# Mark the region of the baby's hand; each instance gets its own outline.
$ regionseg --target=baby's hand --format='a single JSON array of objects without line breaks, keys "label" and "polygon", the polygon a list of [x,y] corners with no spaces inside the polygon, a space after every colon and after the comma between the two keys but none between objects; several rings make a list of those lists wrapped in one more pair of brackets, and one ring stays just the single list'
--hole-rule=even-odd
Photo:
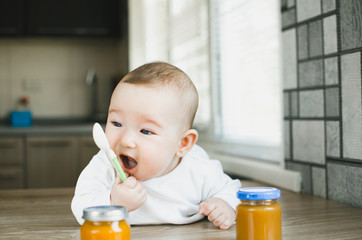
[{"label": "baby's hand", "polygon": [[130,212],[135,210],[142,206],[147,199],[146,192],[142,185],[132,176],[128,177],[123,184],[118,176],[117,176],[111,190],[111,195],[110,197],[111,201],[111,205],[118,205],[127,207],[128,211]]},{"label": "baby's hand", "polygon": [[211,198],[203,202],[199,205],[200,214],[207,216],[209,221],[213,222],[213,224],[221,229],[228,229],[234,223],[236,216],[234,209],[226,202],[224,200],[214,197],[216,198]]}]

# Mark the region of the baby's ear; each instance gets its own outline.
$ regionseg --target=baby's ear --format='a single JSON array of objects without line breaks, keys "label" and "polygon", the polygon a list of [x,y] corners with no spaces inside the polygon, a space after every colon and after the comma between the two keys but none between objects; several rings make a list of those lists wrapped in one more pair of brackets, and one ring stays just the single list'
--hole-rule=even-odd
[{"label": "baby's ear", "polygon": [[185,131],[181,139],[180,144],[178,148],[178,150],[176,154],[178,157],[182,157],[188,152],[189,152],[196,142],[198,138],[198,132],[194,129],[189,129]]}]

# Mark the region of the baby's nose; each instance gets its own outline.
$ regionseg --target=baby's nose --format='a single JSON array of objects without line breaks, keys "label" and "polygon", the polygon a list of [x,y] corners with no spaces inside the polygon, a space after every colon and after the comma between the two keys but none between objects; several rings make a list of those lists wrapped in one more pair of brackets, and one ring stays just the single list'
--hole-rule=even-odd
[{"label": "baby's nose", "polygon": [[131,148],[135,148],[136,146],[135,140],[133,134],[128,131],[121,137],[121,142],[124,147]]},{"label": "baby's nose", "polygon": [[131,142],[127,144],[127,147],[131,148],[135,148],[136,146],[137,145],[133,142]]}]

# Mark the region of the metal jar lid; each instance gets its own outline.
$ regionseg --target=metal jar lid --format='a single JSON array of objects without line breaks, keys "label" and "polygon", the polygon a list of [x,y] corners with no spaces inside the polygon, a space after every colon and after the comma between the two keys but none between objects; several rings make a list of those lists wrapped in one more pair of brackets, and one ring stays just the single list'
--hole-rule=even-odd
[{"label": "metal jar lid", "polygon": [[117,221],[126,219],[128,215],[127,208],[122,206],[96,206],[92,207],[89,207],[84,209],[82,218],[89,221]]}]

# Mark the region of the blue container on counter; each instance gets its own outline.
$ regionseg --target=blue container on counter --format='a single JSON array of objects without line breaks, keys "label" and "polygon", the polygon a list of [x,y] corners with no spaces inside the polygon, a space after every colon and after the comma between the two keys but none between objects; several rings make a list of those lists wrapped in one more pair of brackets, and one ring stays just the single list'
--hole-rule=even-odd
[{"label": "blue container on counter", "polygon": [[12,127],[30,127],[32,124],[32,115],[30,111],[11,111],[10,116],[10,122]]}]

